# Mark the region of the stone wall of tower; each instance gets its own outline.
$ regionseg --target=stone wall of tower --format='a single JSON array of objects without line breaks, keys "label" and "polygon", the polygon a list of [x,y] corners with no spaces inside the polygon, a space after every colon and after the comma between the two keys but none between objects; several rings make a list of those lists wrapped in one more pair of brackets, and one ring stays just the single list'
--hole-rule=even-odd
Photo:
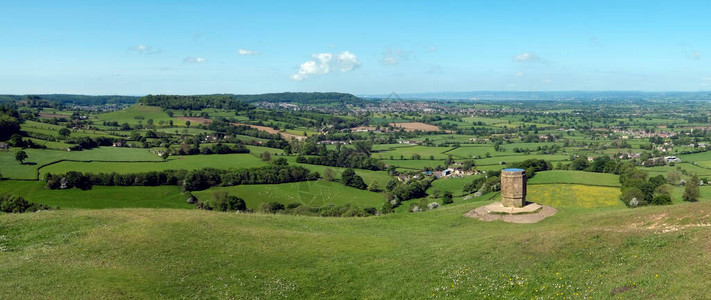
[{"label": "stone wall of tower", "polygon": [[506,207],[523,207],[526,203],[526,174],[525,170],[517,169],[503,169],[501,175],[501,185],[502,205]]}]

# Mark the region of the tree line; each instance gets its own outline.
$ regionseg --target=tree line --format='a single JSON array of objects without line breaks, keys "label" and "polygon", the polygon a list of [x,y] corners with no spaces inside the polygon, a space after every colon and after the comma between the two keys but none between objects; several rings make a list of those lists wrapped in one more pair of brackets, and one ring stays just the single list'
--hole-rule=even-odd
[{"label": "tree line", "polygon": [[191,191],[202,190],[216,186],[231,186],[243,184],[273,184],[314,180],[320,178],[319,172],[311,172],[307,169],[300,166],[278,165],[245,169],[235,169],[223,170],[211,168],[206,168],[188,171],[184,170],[171,170],[124,174],[114,173],[84,173],[76,171],[70,171],[64,174],[56,174],[46,173],[45,180],[49,189],[66,189],[70,188],[91,189],[93,185],[106,186],[150,186],[173,185],[182,186],[184,191]]}]

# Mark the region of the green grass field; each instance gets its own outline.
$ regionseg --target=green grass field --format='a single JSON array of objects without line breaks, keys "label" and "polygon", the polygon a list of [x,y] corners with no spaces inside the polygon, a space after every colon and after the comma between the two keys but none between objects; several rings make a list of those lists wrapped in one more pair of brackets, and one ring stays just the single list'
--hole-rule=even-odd
[{"label": "green grass field", "polygon": [[185,202],[187,198],[181,192],[181,188],[177,186],[140,187],[117,187],[95,186],[90,190],[83,191],[79,189],[57,190],[46,189],[44,181],[0,181],[0,192],[13,194],[21,196],[31,202],[41,203],[55,207],[66,208],[96,209],[123,208],[195,208]]},{"label": "green grass field", "polygon": [[[370,170],[354,169],[355,173],[362,177],[365,183],[369,185],[376,181],[379,183],[380,188],[384,188],[388,181],[393,179],[393,177],[389,175],[384,171],[374,171]],[[286,158],[290,165],[295,165],[302,166],[312,171],[316,171],[323,176],[325,169],[329,168],[336,172],[336,179],[340,178],[340,175],[346,168],[333,167],[329,166],[316,165],[297,163],[295,162],[296,158],[295,156],[288,156],[284,158]]]},{"label": "green grass field", "polygon": [[401,147],[386,151],[373,153],[372,156],[376,158],[389,159],[391,155],[395,159],[399,159],[401,155],[408,159],[412,157],[412,155],[417,154],[421,155],[421,159],[429,159],[430,156],[432,156],[436,159],[446,159],[447,155],[442,153],[453,148],[447,147],[438,147],[416,146],[410,147]]},{"label": "green grass field", "polygon": [[175,118],[171,118],[159,107],[149,106],[145,106],[137,104],[122,110],[101,114],[98,117],[99,121],[116,121],[120,124],[127,123],[131,125],[138,124],[139,120],[143,124],[147,124],[147,119],[153,119],[156,126],[160,120],[167,122],[172,120],[176,126],[184,126],[185,121]]},{"label": "green grass field", "polygon": [[96,210],[64,210],[30,214],[0,215],[0,274],[0,298],[246,298],[409,299],[436,298],[501,299],[544,298],[703,299],[711,292],[711,277],[706,267],[711,261],[708,251],[711,230],[699,224],[707,221],[711,203],[700,203],[636,209],[562,209],[554,216],[536,224],[489,223],[463,217],[472,204],[454,204],[430,212],[365,218],[329,218],[250,214],[236,214],[190,210],[122,209]]},{"label": "green grass field", "polygon": [[579,171],[557,170],[552,170],[550,171],[536,172],[535,176],[528,181],[528,184],[541,184],[562,183],[581,184],[588,185],[605,186],[618,187],[621,185],[619,181],[619,176],[614,174],[595,173]]},{"label": "green grass field", "polygon": [[619,199],[620,193],[620,189],[616,187],[605,187],[569,184],[547,184],[545,185],[532,185],[528,186],[527,197],[527,201],[533,202],[558,208],[569,207],[595,208],[604,207],[615,207],[624,208],[625,206]]},{"label": "green grass field", "polygon": [[276,201],[283,204],[294,203],[298,203],[312,207],[322,207],[330,204],[339,205],[350,203],[361,208],[368,207],[380,207],[384,201],[383,195],[379,193],[371,192],[348,187],[336,182],[320,181],[313,181],[268,185],[243,185],[228,187],[217,187],[202,191],[192,193],[203,201],[212,199],[214,191],[225,191],[232,195],[240,197],[244,199],[249,209],[257,209],[260,203]]},{"label": "green grass field", "polygon": [[177,156],[169,157],[167,161],[147,162],[71,162],[62,162],[45,167],[40,170],[40,179],[45,173],[62,174],[71,171],[80,171],[92,173],[131,173],[157,171],[172,169],[177,170],[189,170],[205,168],[215,168],[219,169],[238,168],[248,168],[264,166],[269,164],[250,154],[214,154],[212,155],[195,155]]},{"label": "green grass field", "polygon": [[515,162],[519,162],[530,159],[543,159],[552,162],[556,162],[565,160],[569,158],[568,156],[564,155],[542,155],[536,154],[526,155],[522,154],[518,155],[511,154],[504,156],[497,156],[489,158],[476,159],[475,162],[478,165],[493,165],[501,163],[499,162],[504,162],[508,164]]},{"label": "green grass field", "polygon": [[434,168],[437,166],[447,167],[444,160],[432,160],[426,159],[414,160],[410,159],[402,160],[397,159],[395,160],[383,160],[384,163],[388,165],[392,165],[397,167],[410,169],[421,170],[427,167]]},{"label": "green grass field", "polygon": [[129,161],[161,161],[161,158],[145,149],[122,148],[108,147],[100,147],[89,150],[67,152],[69,151],[32,149],[24,149],[28,156],[28,158],[23,165],[15,160],[15,154],[18,149],[13,149],[9,151],[0,151],[0,172],[4,178],[19,179],[31,179],[35,178],[37,172],[37,168],[45,164],[58,161],[64,159],[88,161],[90,160]]},{"label": "green grass field", "polygon": [[478,175],[476,176],[470,176],[458,178],[450,178],[438,179],[432,182],[432,186],[428,190],[428,194],[432,194],[433,190],[439,190],[440,192],[449,191],[453,193],[455,197],[463,194],[462,190],[465,185],[471,182],[476,178],[484,175]]}]

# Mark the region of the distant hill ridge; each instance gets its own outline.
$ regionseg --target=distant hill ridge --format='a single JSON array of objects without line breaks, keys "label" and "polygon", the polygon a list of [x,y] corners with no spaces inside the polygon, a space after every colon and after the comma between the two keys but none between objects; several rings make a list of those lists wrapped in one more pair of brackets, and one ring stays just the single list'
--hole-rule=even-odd
[{"label": "distant hill ridge", "polygon": [[240,108],[246,103],[264,102],[277,103],[281,102],[297,104],[312,105],[361,105],[365,100],[351,94],[334,92],[284,92],[282,93],[248,94],[219,94],[197,95],[147,95],[142,97],[136,96],[105,95],[99,96],[63,94],[26,95],[0,95],[0,102],[45,101],[67,105],[93,105],[142,103],[146,105],[159,106],[166,108],[179,109],[226,108]]}]

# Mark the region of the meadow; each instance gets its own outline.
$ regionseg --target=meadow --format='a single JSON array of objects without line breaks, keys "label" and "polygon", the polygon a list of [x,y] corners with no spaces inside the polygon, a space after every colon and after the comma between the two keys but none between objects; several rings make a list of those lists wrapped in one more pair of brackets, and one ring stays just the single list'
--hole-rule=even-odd
[{"label": "meadow", "polygon": [[609,187],[593,186],[577,184],[547,184],[543,185],[528,185],[527,201],[533,202],[558,208],[569,207],[595,208],[606,207],[610,207],[625,208],[625,205],[619,199],[620,193],[620,189],[615,187]]},{"label": "meadow", "polygon": [[177,118],[171,118],[161,107],[138,105],[134,105],[125,109],[98,115],[98,121],[115,121],[120,124],[127,123],[130,125],[140,124],[138,123],[147,124],[147,119],[154,119],[154,124],[158,124],[161,121],[168,122],[172,120],[176,126],[181,126],[185,125],[185,121]]},{"label": "meadow", "polygon": [[243,185],[227,187],[217,187],[192,193],[202,201],[208,201],[212,199],[215,192],[226,192],[231,195],[235,195],[244,199],[249,209],[257,209],[261,203],[270,202],[278,202],[283,204],[296,203],[312,207],[322,207],[330,205],[337,205],[350,204],[355,205],[361,208],[370,207],[375,207],[380,208],[384,201],[382,194],[348,187],[336,182],[320,181],[312,181],[267,185]]},{"label": "meadow", "polygon": [[596,173],[579,171],[559,170],[552,170],[548,171],[536,172],[534,177],[528,180],[528,185],[543,184],[550,184],[561,183],[590,185],[601,186],[619,187],[621,185],[619,181],[619,176],[614,174]]},{"label": "meadow", "polygon": [[435,159],[445,159],[448,157],[445,153],[453,148],[447,147],[438,147],[416,146],[411,147],[401,147],[390,150],[380,152],[376,152],[371,155],[376,158],[389,159],[392,155],[393,159],[399,159],[402,157],[409,159],[416,154],[421,156],[421,159],[429,159],[431,155]]},{"label": "meadow", "polygon": [[246,154],[214,154],[212,155],[194,155],[169,157],[166,161],[148,162],[81,162],[65,161],[50,165],[40,170],[40,179],[45,173],[63,174],[69,171],[80,171],[90,173],[110,173],[114,172],[123,174],[128,173],[137,173],[153,171],[174,170],[190,170],[206,168],[216,168],[220,169],[235,168],[249,168],[269,165],[254,155]]},{"label": "meadow", "polygon": [[415,298],[593,298],[645,299],[650,298],[705,298],[711,291],[711,278],[705,266],[711,263],[711,256],[706,250],[711,233],[703,224],[708,218],[711,202],[629,210],[561,208],[557,215],[535,224],[489,223],[463,217],[472,204],[455,204],[429,212],[365,218],[330,218],[250,214],[236,214],[189,210],[142,209],[70,210],[0,216],[0,271],[4,278],[0,283],[0,298],[34,298],[46,296],[49,289],[53,298],[275,298],[365,298],[372,299]]},{"label": "meadow", "polygon": [[101,186],[95,186],[86,191],[78,189],[56,190],[46,189],[44,181],[0,181],[0,191],[21,196],[30,201],[64,209],[99,209],[122,208],[171,208],[194,209],[195,205],[189,205],[186,201],[187,197],[181,193],[181,187],[175,186],[168,186],[146,187],[141,186],[131,187]]}]

